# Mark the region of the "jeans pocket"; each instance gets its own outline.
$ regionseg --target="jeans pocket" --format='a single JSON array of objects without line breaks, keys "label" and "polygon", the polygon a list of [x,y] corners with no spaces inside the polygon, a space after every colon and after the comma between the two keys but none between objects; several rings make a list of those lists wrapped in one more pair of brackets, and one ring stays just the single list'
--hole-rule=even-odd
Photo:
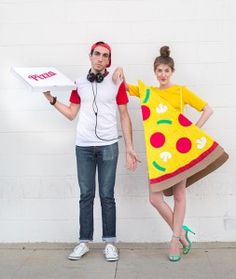
[{"label": "jeans pocket", "polygon": [[113,160],[118,157],[118,143],[114,143],[114,144],[106,146],[103,147],[102,154],[102,160],[104,161]]}]

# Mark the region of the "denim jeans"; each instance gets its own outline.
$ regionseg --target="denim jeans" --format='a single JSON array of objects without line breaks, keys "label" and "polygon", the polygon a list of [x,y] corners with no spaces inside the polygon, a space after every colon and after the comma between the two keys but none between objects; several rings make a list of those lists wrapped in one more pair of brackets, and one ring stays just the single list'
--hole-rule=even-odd
[{"label": "denim jeans", "polygon": [[113,144],[104,146],[94,146],[86,147],[76,146],[77,171],[80,190],[80,199],[79,203],[80,213],[79,221],[80,225],[80,242],[85,242],[93,240],[94,223],[93,218],[93,209],[96,184],[95,186],[96,169],[98,172],[99,194],[101,203],[102,213],[103,235],[103,241],[115,241],[116,235],[116,206],[114,196],[114,192],[115,180],[118,157],[118,142]]}]

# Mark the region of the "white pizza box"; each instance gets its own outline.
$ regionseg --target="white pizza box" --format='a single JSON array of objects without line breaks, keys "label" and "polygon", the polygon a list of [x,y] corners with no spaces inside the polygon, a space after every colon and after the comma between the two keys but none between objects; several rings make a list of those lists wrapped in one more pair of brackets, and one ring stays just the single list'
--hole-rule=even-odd
[{"label": "white pizza box", "polygon": [[12,72],[22,79],[25,83],[31,87],[32,91],[37,92],[54,91],[54,92],[59,90],[62,91],[72,90],[76,88],[75,83],[54,67],[12,67]]}]

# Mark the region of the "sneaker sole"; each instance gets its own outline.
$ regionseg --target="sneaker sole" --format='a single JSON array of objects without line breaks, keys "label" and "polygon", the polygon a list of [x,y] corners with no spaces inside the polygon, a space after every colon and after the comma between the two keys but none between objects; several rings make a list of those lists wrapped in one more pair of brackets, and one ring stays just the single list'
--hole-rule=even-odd
[{"label": "sneaker sole", "polygon": [[78,257],[68,256],[68,259],[73,261],[78,260],[79,260],[89,252],[88,250],[87,252],[86,252],[80,257]]},{"label": "sneaker sole", "polygon": [[118,261],[120,259],[118,258],[112,258],[108,259],[106,258],[105,257],[106,261],[111,262]]},{"label": "sneaker sole", "polygon": [[81,257],[77,258],[72,257],[68,257],[68,259],[73,261],[81,259]]}]

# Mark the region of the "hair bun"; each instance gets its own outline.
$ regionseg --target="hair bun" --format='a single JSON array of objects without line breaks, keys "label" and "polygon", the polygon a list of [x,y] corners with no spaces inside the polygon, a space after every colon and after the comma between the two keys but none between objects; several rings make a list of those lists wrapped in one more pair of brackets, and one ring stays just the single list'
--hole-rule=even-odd
[{"label": "hair bun", "polygon": [[160,51],[160,55],[163,57],[169,57],[170,55],[170,51],[169,46],[164,46],[162,47],[161,47]]}]

